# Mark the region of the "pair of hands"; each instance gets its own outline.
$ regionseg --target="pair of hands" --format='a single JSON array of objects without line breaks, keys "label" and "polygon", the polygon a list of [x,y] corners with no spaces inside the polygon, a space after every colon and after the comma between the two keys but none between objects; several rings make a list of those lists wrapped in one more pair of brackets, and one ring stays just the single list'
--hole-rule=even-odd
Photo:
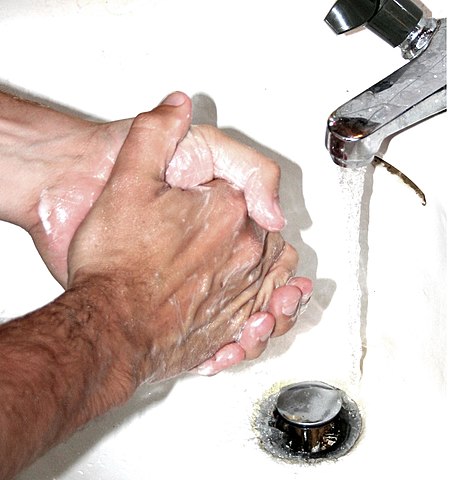
[{"label": "pair of hands", "polygon": [[56,181],[41,190],[36,205],[38,218],[28,227],[36,245],[55,278],[69,288],[78,287],[102,275],[120,292],[120,299],[127,318],[137,319],[140,337],[156,346],[155,362],[162,358],[163,366],[160,374],[152,365],[145,374],[165,378],[197,366],[200,373],[213,374],[244,359],[257,358],[266,347],[269,337],[284,334],[292,325],[300,305],[308,300],[312,290],[312,283],[304,277],[293,277],[298,255],[277,233],[285,223],[278,204],[279,169],[272,161],[252,150],[231,140],[212,127],[190,127],[191,101],[183,94],[178,92],[168,96],[159,107],[134,119],[108,124],[81,124],[80,132],[74,132],[76,144],[84,145],[77,162],[53,177]]}]

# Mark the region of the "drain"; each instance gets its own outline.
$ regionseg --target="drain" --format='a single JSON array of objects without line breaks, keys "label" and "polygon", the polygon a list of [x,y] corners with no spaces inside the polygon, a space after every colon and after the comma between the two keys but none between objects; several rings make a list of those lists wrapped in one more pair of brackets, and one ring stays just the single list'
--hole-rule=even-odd
[{"label": "drain", "polygon": [[356,442],[360,434],[362,425],[361,418],[357,405],[342,391],[332,386],[322,382],[302,382],[283,387],[282,389],[266,398],[259,405],[259,410],[255,418],[254,425],[259,435],[262,447],[269,453],[278,458],[287,460],[314,463],[319,461],[336,459],[346,454]]}]

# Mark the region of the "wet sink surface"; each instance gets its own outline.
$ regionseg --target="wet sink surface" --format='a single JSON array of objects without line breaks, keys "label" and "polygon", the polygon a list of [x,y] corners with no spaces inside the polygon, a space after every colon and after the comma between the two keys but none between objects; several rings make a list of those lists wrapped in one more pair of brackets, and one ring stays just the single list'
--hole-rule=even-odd
[{"label": "wet sink surface", "polygon": [[[314,467],[316,480],[361,472],[360,478],[384,478],[393,473],[434,474],[440,471],[440,422],[423,422],[429,409],[437,417],[445,410],[446,260],[446,194],[443,169],[433,169],[435,157],[440,165],[449,160],[448,147],[443,136],[447,122],[446,113],[408,130],[390,142],[385,159],[406,173],[426,193],[427,205],[423,207],[415,193],[382,168],[366,171],[359,232],[351,230],[351,203],[345,200],[344,172],[332,163],[323,144],[327,117],[332,110],[402,65],[400,54],[366,31],[337,38],[322,21],[331,5],[327,2],[278,2],[94,1],[63,2],[43,0],[26,7],[25,2],[3,1],[0,10],[0,41],[11,46],[2,58],[2,82],[86,114],[109,120],[130,117],[157,104],[169,91],[180,89],[194,97],[196,119],[212,122],[217,113],[217,124],[231,135],[255,147],[279,162],[282,168],[281,198],[289,222],[284,236],[300,251],[300,271],[315,279],[315,295],[294,328],[286,336],[273,340],[263,357],[212,378],[186,376],[157,385],[144,385],[127,405],[104,416],[50,452],[21,475],[19,480],[151,479],[160,471],[178,475],[230,478],[247,472],[270,478],[302,478]],[[260,449],[251,421],[255,406],[275,385],[314,379],[340,387],[357,402],[364,418],[364,432],[355,449],[340,461],[311,467],[277,462]],[[26,234],[8,225],[0,223],[0,317],[18,316],[50,300],[61,291],[41,264]],[[448,1],[427,2],[435,17],[447,16]],[[432,455],[426,455],[420,440],[426,438]],[[367,62],[350,55],[359,50]],[[21,32],[27,31],[32,44]]]}]

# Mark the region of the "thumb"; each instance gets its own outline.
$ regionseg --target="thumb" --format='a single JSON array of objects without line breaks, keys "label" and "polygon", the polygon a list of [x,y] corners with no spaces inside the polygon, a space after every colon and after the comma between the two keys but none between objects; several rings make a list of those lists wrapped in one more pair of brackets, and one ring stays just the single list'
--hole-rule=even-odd
[{"label": "thumb", "polygon": [[179,142],[184,138],[190,126],[191,118],[191,100],[187,95],[181,92],[174,92],[166,97],[156,108],[149,112],[139,114],[134,120],[127,137],[121,149],[111,175],[111,182],[121,176],[126,177],[135,176],[148,177],[163,184],[165,180],[165,173],[167,165],[174,153]]}]

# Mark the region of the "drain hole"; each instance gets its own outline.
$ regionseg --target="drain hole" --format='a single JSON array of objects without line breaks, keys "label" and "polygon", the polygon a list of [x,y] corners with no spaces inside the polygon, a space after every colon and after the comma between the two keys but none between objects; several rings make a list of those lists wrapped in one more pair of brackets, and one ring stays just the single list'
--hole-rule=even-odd
[{"label": "drain hole", "polygon": [[328,459],[336,459],[346,454],[353,446],[360,435],[362,423],[357,405],[342,391],[323,382],[301,382],[284,387],[276,393],[266,398],[260,403],[258,412],[255,418],[254,426],[259,435],[262,447],[268,452],[278,458],[289,460],[299,460],[312,463]]}]

